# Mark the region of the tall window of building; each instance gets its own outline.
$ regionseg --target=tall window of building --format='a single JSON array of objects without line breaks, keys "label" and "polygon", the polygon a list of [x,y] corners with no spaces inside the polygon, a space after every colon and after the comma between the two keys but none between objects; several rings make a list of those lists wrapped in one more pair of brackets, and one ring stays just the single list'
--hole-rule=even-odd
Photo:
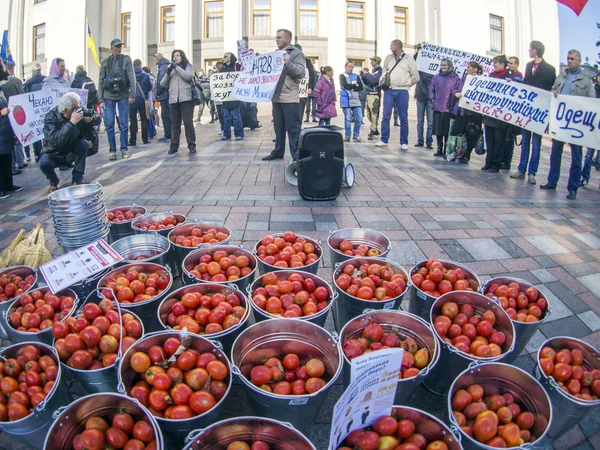
[{"label": "tall window of building", "polygon": [[252,34],[255,36],[267,36],[271,34],[271,0],[252,0]]},{"label": "tall window of building", "polygon": [[364,39],[364,33],[365,7],[364,3],[351,1],[347,1],[347,38]]},{"label": "tall window of building", "polygon": [[33,60],[45,59],[45,23],[33,26]]},{"label": "tall window of building", "polygon": [[395,29],[395,38],[400,39],[405,44],[408,40],[408,9],[401,7],[394,7]]},{"label": "tall window of building", "polygon": [[161,42],[171,42],[175,40],[175,5],[169,6],[161,7]]},{"label": "tall window of building", "polygon": [[299,5],[299,34],[302,36],[318,36],[318,0],[300,0]]},{"label": "tall window of building", "polygon": [[504,53],[504,50],[503,46],[504,42],[504,28],[503,30],[504,21],[503,17],[498,16],[490,14],[490,51],[497,53]]},{"label": "tall window of building", "polygon": [[223,34],[224,16],[223,1],[205,1],[205,34],[207,38],[222,38]]},{"label": "tall window of building", "polygon": [[131,17],[131,13],[123,13],[121,16],[121,40],[126,48],[130,46]]}]

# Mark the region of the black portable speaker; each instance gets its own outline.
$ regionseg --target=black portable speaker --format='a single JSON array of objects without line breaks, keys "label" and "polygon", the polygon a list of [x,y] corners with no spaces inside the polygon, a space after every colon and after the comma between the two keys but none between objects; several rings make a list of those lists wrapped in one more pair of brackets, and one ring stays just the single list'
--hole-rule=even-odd
[{"label": "black portable speaker", "polygon": [[344,141],[338,127],[314,127],[301,130],[298,143],[298,158],[296,168],[299,193],[303,199],[311,201],[326,201],[336,199],[340,194],[343,180],[344,162]]}]

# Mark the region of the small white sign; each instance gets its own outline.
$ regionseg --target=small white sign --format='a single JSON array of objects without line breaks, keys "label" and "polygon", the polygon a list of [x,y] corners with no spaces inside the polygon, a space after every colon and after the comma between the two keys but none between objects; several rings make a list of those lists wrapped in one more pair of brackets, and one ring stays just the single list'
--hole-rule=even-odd
[{"label": "small white sign", "polygon": [[264,54],[254,57],[244,73],[236,80],[233,90],[233,96],[238,100],[254,103],[257,102],[271,102],[272,97],[284,68],[283,56],[285,51],[279,50],[274,52]]},{"label": "small white sign", "polygon": [[308,95],[309,74],[308,68],[306,68],[305,71],[305,76],[300,80],[299,87],[299,98],[306,98]]},{"label": "small white sign", "polygon": [[237,99],[232,96],[232,92],[234,87],[235,82],[240,76],[241,72],[221,72],[212,74],[210,78],[211,90],[211,99],[222,102],[236,101]]},{"label": "small white sign", "polygon": [[600,99],[574,96],[560,95],[551,98],[550,136],[554,139],[567,143],[596,149],[600,149]]}]

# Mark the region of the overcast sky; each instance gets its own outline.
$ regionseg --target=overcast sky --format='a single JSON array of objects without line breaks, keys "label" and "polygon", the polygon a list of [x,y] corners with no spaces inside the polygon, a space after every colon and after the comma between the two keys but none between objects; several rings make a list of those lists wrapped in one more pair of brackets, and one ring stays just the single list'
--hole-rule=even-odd
[{"label": "overcast sky", "polygon": [[589,57],[589,62],[591,65],[598,64],[600,48],[595,45],[600,38],[600,31],[595,23],[600,22],[600,0],[589,0],[579,17],[570,9],[562,4],[558,4],[559,18],[561,53],[561,60],[566,61],[566,56],[569,50],[574,48],[580,51],[582,55],[583,63],[585,63],[585,56]]}]

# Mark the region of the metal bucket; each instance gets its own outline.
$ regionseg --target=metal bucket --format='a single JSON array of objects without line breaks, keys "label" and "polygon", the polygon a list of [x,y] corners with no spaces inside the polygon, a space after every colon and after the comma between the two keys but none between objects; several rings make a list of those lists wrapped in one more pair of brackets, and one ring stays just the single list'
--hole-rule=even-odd
[{"label": "metal bucket", "polygon": [[162,328],[157,318],[156,311],[161,300],[164,299],[171,288],[173,283],[173,277],[168,268],[152,263],[138,263],[134,264],[128,264],[114,269],[104,276],[98,281],[97,288],[101,291],[107,284],[108,280],[118,274],[125,273],[130,269],[141,271],[148,273],[157,273],[160,275],[165,275],[169,277],[169,284],[162,292],[151,299],[143,302],[126,304],[120,304],[121,309],[126,311],[135,313],[142,321],[148,331],[155,331]]},{"label": "metal bucket", "polygon": [[[298,270],[311,273],[316,275],[318,271],[318,268],[323,256],[323,250],[320,242],[313,239],[307,236],[297,234],[294,236],[303,238],[314,246],[315,252],[318,256],[318,259],[312,263],[301,267],[293,268],[293,270]],[[257,253],[258,247],[262,244],[260,240],[254,247],[253,252],[257,259],[260,271],[262,274],[274,271],[282,270],[282,268],[273,265],[267,264],[258,258]],[[284,233],[274,233],[270,236],[277,237],[282,237]]]},{"label": "metal bucket", "polygon": [[90,277],[75,284],[69,287],[76,293],[79,299],[85,299],[89,296],[91,292],[95,290],[98,280],[108,273],[112,268],[108,268]]},{"label": "metal bucket", "polygon": [[47,355],[53,358],[59,367],[58,374],[52,389],[45,399],[38,406],[34,408],[32,413],[25,417],[19,420],[11,422],[0,422],[0,429],[22,440],[35,449],[48,448],[44,446],[44,438],[53,421],[53,412],[66,403],[71,402],[71,395],[68,389],[63,370],[57,354],[53,348],[38,342],[25,343],[15,344],[0,351],[0,358],[17,358],[25,347],[32,345],[40,350],[42,356]]},{"label": "metal bucket", "polygon": [[[29,289],[26,290],[21,294],[29,292],[34,289],[35,289],[38,283],[38,275],[36,270],[28,266],[21,265],[19,266],[14,266],[2,269],[0,269],[0,277],[3,275],[13,275],[21,277],[24,280],[27,276],[31,275],[35,277],[35,282],[31,285]],[[13,302],[20,297],[20,295],[0,303],[0,317],[5,315]],[[0,320],[0,337],[8,339],[7,328],[7,324]]]},{"label": "metal bucket", "polygon": [[235,441],[251,442],[255,440],[260,440],[279,450],[316,450],[313,444],[301,433],[290,424],[263,418],[262,417],[238,417],[225,420],[216,423],[203,430],[193,430],[186,439],[187,444],[183,450],[222,450]]},{"label": "metal bucket", "polygon": [[336,267],[336,265],[355,257],[342,253],[339,249],[340,243],[345,240],[350,241],[354,246],[363,244],[376,249],[381,253],[376,257],[385,258],[392,249],[389,239],[382,233],[373,229],[353,228],[348,228],[330,232],[327,242],[329,249],[331,263],[331,267]]},{"label": "metal bucket", "polygon": [[[157,450],[162,450],[164,446],[162,435],[159,426],[150,412],[136,400],[117,393],[100,393],[86,396],[79,399],[67,406],[62,407],[55,411],[53,416],[55,420],[45,438],[44,448],[55,450],[71,450],[74,437],[85,430],[85,424],[88,419],[98,416],[108,418],[122,412],[130,414],[136,420],[142,419],[150,424],[154,432]],[[106,422],[111,423],[110,419]]]},{"label": "metal bucket", "polygon": [[430,325],[417,316],[401,311],[371,311],[353,319],[344,326],[340,333],[339,346],[344,362],[343,380],[345,388],[350,384],[351,362],[343,352],[343,344],[350,339],[356,339],[360,337],[364,328],[371,323],[378,323],[386,333],[393,331],[404,338],[413,338],[421,348],[427,348],[430,356],[429,364],[415,377],[398,380],[395,400],[395,404],[403,404],[406,400],[423,381],[438,362],[440,354],[440,346]]},{"label": "metal bucket", "polygon": [[[180,226],[186,223],[187,219],[185,215],[170,211],[163,213],[153,213],[147,214],[143,216],[135,218],[131,221],[131,227],[135,234],[151,233],[155,232],[165,237],[176,227]],[[146,230],[138,226],[143,222],[146,222],[150,224],[156,223],[164,220],[168,216],[173,216],[177,219],[177,224],[175,227],[167,228],[160,230]]]},{"label": "metal bucket", "polygon": [[219,284],[200,283],[186,286],[176,290],[168,295],[160,304],[157,311],[158,320],[163,328],[170,330],[171,328],[167,322],[167,316],[171,310],[172,306],[179,301],[183,295],[190,293],[213,294],[220,293],[226,296],[233,294],[237,296],[240,301],[240,305],[244,307],[246,310],[239,323],[235,326],[218,333],[210,334],[202,334],[203,337],[220,342],[223,347],[224,351],[228,352],[239,334],[246,328],[250,314],[251,309],[248,301],[245,295],[233,285],[234,289],[228,286]]},{"label": "metal bucket", "polygon": [[443,341],[436,332],[436,337],[441,345],[440,361],[431,371],[424,384],[429,390],[438,395],[444,395],[448,389],[452,380],[469,366],[473,361],[484,362],[504,362],[510,358],[515,345],[515,330],[512,322],[502,307],[487,297],[475,292],[463,291],[454,291],[443,295],[433,303],[430,313],[430,323],[433,324],[436,316],[441,314],[442,307],[445,303],[454,302],[460,306],[464,304],[471,304],[476,314],[481,314],[487,310],[492,310],[496,318],[495,328],[505,334],[505,343],[501,347],[503,352],[500,356],[483,358],[462,352],[455,347]]},{"label": "metal bucket", "polygon": [[[411,280],[413,275],[422,267],[424,267],[427,262],[427,260],[416,263],[410,271],[408,279],[410,284],[411,292],[409,299],[409,311],[413,314],[417,315],[425,320],[429,320],[430,316],[430,312],[433,304],[437,299],[434,297],[427,294],[423,291],[412,284]],[[447,270],[453,270],[459,268],[463,270],[465,274],[465,278],[474,292],[478,292],[481,286],[481,282],[475,272],[463,265],[451,261],[443,260],[439,260]]]},{"label": "metal bucket", "polygon": [[[311,273],[301,271],[297,269],[291,270],[281,270],[274,272],[279,280],[287,280],[291,274],[298,273],[305,279],[312,279],[315,283],[316,287],[322,286],[327,289],[329,296],[329,303],[327,307],[313,315],[300,317],[298,319],[313,323],[324,328],[329,310],[332,308],[339,295],[337,291],[334,292],[330,285],[323,279]],[[251,284],[247,289],[248,296],[254,312],[254,316],[257,322],[269,319],[282,318],[280,316],[270,313],[258,307],[252,299],[254,290],[260,287],[264,286],[263,281],[264,275],[262,275]]]},{"label": "metal bucket", "polygon": [[441,420],[422,410],[414,408],[402,406],[394,406],[392,410],[391,415],[395,417],[397,421],[405,420],[409,420],[413,422],[415,426],[414,432],[424,436],[427,442],[439,440],[445,442],[449,450],[462,450],[460,438],[454,427],[450,428]]},{"label": "metal bucket", "polygon": [[253,271],[245,277],[225,283],[228,284],[235,284],[241,291],[246,292],[249,285],[253,282],[257,268],[257,259],[254,254],[240,247],[229,245],[215,245],[207,248],[195,249],[184,258],[181,266],[182,270],[182,280],[184,284],[205,283],[207,282],[190,274],[194,267],[199,264],[200,258],[204,255],[213,255],[215,251],[221,250],[226,252],[230,255],[240,256],[243,255],[249,258],[249,266]]},{"label": "metal bucket", "polygon": [[460,374],[453,382],[448,395],[448,406],[449,420],[459,431],[462,444],[465,450],[490,450],[494,448],[478,441],[468,435],[461,429],[452,412],[452,398],[457,391],[462,389],[466,390],[470,385],[477,384],[483,388],[485,396],[497,394],[502,395],[508,393],[514,396],[515,402],[523,405],[523,411],[531,412],[536,420],[534,426],[530,431],[535,440],[518,448],[537,448],[546,435],[553,420],[552,410],[549,397],[538,381],[524,371],[514,366],[493,362],[495,363],[473,364]]},{"label": "metal bucket", "polygon": [[[131,226],[131,222],[136,218],[134,217],[133,219],[121,221],[122,222],[109,222],[110,226],[109,243],[113,243],[122,238],[135,234]],[[139,214],[143,215],[147,214],[147,209],[142,206],[139,206],[134,204],[130,206],[118,207],[109,209],[106,214],[116,212],[114,211],[131,210],[134,214]]]},{"label": "metal bucket", "polygon": [[138,380],[139,374],[132,370],[129,363],[132,355],[137,351],[147,352],[151,346],[156,345],[162,346],[168,338],[173,337],[180,339],[188,336],[191,340],[189,347],[202,353],[211,352],[228,367],[229,373],[227,377],[223,382],[227,384],[227,391],[221,400],[210,410],[203,414],[185,420],[172,420],[155,416],[165,439],[166,448],[181,448],[184,439],[192,430],[209,426],[218,420],[222,412],[223,405],[227,398],[232,384],[232,367],[224,352],[217,347],[213,342],[201,336],[181,331],[168,330],[149,334],[138,341],[125,352],[120,363],[118,372],[119,380],[119,392],[128,396],[130,390]]},{"label": "metal bucket", "polygon": [[51,203],[61,205],[68,205],[77,201],[83,198],[86,198],[95,195],[101,194],[102,185],[96,182],[83,185],[70,186],[63,188],[48,195],[48,201]]},{"label": "metal bucket", "polygon": [[[25,332],[15,329],[10,322],[10,316],[20,305],[20,298],[14,301],[13,301],[8,310],[2,312],[2,323],[6,330],[9,340],[13,343],[38,342],[51,346],[54,340],[51,327],[37,332]],[[73,306],[70,311],[61,321],[63,321],[74,314],[78,306],[79,300],[75,292],[70,289],[64,289],[56,294],[56,296],[60,296],[65,295],[73,297],[74,301]],[[43,296],[49,289],[48,287],[42,287],[35,290],[41,291]]]},{"label": "metal bucket", "polygon": [[[158,264],[165,267],[169,262],[169,251],[171,246],[168,239],[156,233],[148,233],[144,234],[140,234],[124,237],[118,240],[110,246],[123,257],[126,263],[137,264],[145,262]],[[137,259],[143,256],[147,257],[143,259]]]},{"label": "metal bucket", "polygon": [[[289,423],[303,432],[312,427],[329,391],[341,373],[343,365],[341,355],[335,338],[323,328],[309,322],[297,319],[272,319],[250,326],[240,334],[234,343],[232,350],[232,369],[242,381],[244,389],[250,402],[258,416],[270,418]],[[305,395],[278,395],[264,391],[253,385],[248,378],[251,366],[264,362],[264,356],[281,356],[287,352],[296,353],[300,358],[301,363],[315,357],[321,358],[325,366],[326,373],[331,377],[327,385],[317,392]]]},{"label": "metal bucket", "polygon": [[395,273],[402,273],[405,277],[408,280],[408,275],[404,268],[389,259],[381,258],[352,258],[347,261],[337,266],[333,272],[333,285],[336,291],[339,295],[334,308],[334,322],[336,330],[339,331],[352,319],[361,315],[367,310],[398,310],[402,301],[409,289],[408,281],[407,286],[404,292],[397,297],[390,300],[383,301],[373,300],[363,300],[349,294],[338,287],[336,280],[343,272],[344,267],[348,265],[352,265],[356,268],[363,264],[371,264],[376,263],[390,266]]},{"label": "metal bucket", "polygon": [[[547,320],[551,314],[552,310],[548,300],[541,290],[536,288],[540,297],[546,299],[547,304],[547,308],[543,315],[538,322],[523,322],[512,320],[515,331],[515,346],[511,356],[505,362],[512,363],[520,355],[535,333]],[[498,277],[489,280],[482,288],[482,293],[485,294],[492,284],[509,284],[513,282],[518,284],[522,293],[529,287],[536,287],[524,280],[506,277]],[[498,297],[492,297],[496,302]]]},{"label": "metal bucket", "polygon": [[592,413],[597,413],[597,406],[600,405],[600,400],[594,400],[590,401],[577,398],[564,391],[552,377],[546,375],[541,368],[539,363],[541,350],[545,347],[550,347],[557,351],[564,349],[572,350],[579,349],[583,354],[584,360],[584,364],[592,369],[600,369],[600,354],[597,349],[582,341],[571,337],[560,336],[548,339],[540,347],[537,357],[537,364],[535,368],[535,375],[536,377],[548,393],[551,402],[554,415],[548,434],[548,438],[555,439],[563,435],[579,422],[585,416]]}]

